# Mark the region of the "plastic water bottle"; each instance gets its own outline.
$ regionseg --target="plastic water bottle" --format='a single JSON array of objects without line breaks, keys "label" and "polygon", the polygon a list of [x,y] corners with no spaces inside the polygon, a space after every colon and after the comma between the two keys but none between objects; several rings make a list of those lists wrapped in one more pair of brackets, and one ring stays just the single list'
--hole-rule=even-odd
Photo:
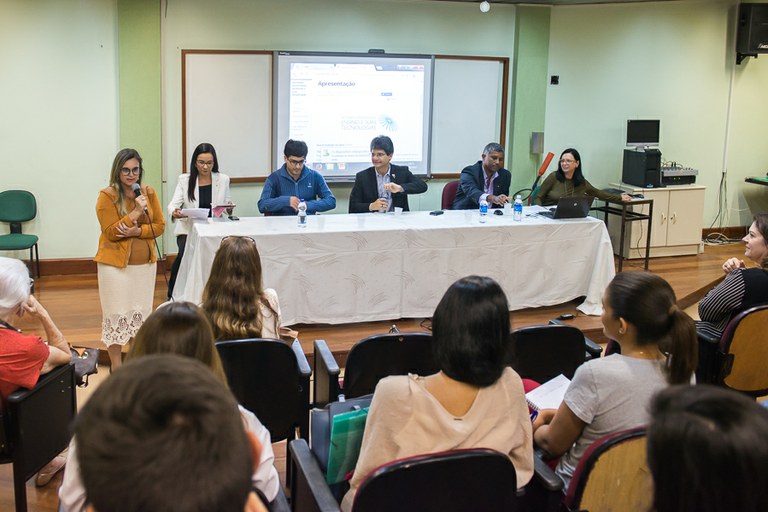
[{"label": "plastic water bottle", "polygon": [[479,206],[479,211],[480,215],[479,219],[480,223],[485,223],[487,219],[488,209],[489,204],[485,198],[484,198],[480,201]]},{"label": "plastic water bottle", "polygon": [[523,205],[522,199],[520,194],[517,194],[514,199],[513,212],[513,221],[522,221]]},{"label": "plastic water bottle", "polygon": [[298,215],[297,213],[298,221],[298,227],[304,228],[307,224],[307,207],[304,199],[301,199],[300,203],[298,206]]}]

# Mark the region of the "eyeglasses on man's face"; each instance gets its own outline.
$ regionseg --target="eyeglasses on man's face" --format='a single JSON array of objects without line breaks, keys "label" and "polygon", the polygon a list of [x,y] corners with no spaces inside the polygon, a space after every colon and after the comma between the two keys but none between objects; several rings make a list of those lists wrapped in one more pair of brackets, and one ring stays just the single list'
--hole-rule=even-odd
[{"label": "eyeglasses on man's face", "polygon": [[142,169],[139,167],[130,168],[124,167],[120,169],[121,174],[125,176],[132,175],[139,175],[141,170]]},{"label": "eyeglasses on man's face", "polygon": [[307,159],[297,159],[287,158],[287,162],[293,166],[303,166],[306,160]]}]

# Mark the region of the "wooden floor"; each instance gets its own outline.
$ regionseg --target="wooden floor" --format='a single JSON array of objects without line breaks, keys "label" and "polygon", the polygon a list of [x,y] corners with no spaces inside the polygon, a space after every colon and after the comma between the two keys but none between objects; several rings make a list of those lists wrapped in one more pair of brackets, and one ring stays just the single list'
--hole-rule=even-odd
[{"label": "wooden floor", "polygon": [[[101,315],[96,275],[74,275],[70,276],[45,276],[35,281],[35,294],[73,346],[99,348]],[[720,267],[726,258],[743,254],[742,245],[707,247],[701,255],[651,259],[650,270],[664,277],[674,288],[681,308],[687,308],[698,301],[704,293],[724,276]],[[314,339],[325,339],[342,366],[351,345],[365,336],[387,332],[393,323],[402,331],[424,331],[429,319],[398,319],[390,321],[337,325],[296,325],[302,345],[312,363],[312,347]],[[605,342],[599,317],[583,315],[576,310],[577,301],[557,306],[516,311],[511,313],[513,328],[542,324],[564,313],[572,313],[577,317],[569,322],[583,330],[587,336],[600,343]],[[31,479],[27,486],[30,511],[56,511],[58,506],[56,491],[62,479],[58,474],[47,487],[37,489]],[[13,510],[13,485],[10,465],[0,466],[0,511]],[[83,390],[78,389],[78,403],[81,407],[89,395],[108,374],[106,367],[91,381],[91,386]],[[285,472],[285,443],[275,443],[276,464],[282,480]],[[155,297],[156,306],[165,300],[165,286],[162,276],[157,281]],[[642,271],[642,259],[624,262],[624,271]],[[28,332],[37,332],[37,326],[23,318],[17,326]]]}]

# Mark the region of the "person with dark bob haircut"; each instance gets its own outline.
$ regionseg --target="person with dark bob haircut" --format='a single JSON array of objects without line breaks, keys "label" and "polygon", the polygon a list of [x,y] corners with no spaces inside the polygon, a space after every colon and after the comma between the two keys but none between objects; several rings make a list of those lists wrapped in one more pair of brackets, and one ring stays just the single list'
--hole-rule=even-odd
[{"label": "person with dark bob haircut", "polygon": [[648,406],[655,393],[671,384],[683,384],[691,381],[697,360],[697,345],[695,327],[692,319],[676,305],[676,297],[670,285],[659,276],[644,272],[624,272],[616,275],[607,288],[603,297],[602,325],[605,336],[621,345],[621,352],[586,362],[577,368],[559,409],[541,409],[533,425],[535,443],[552,456],[561,456],[554,471],[563,481],[567,487],[580,459],[592,443],[603,436],[626,429],[643,426],[649,421]]},{"label": "person with dark bob haircut", "polygon": [[245,431],[234,398],[220,381],[200,362],[179,355],[161,354],[127,362],[96,390],[75,419],[74,432],[78,440],[80,471],[86,492],[89,509],[104,512],[135,512],[148,510],[190,512],[219,510],[232,512],[266,510],[251,488],[251,476],[260,448],[258,441]]},{"label": "person with dark bob haircut", "polygon": [[258,204],[259,211],[263,214],[278,215],[295,215],[298,211],[299,203],[304,200],[307,208],[307,214],[313,214],[334,209],[336,205],[336,198],[330,190],[322,174],[305,165],[308,153],[308,148],[305,142],[291,139],[287,141],[284,147],[284,164],[267,178]]},{"label": "person with dark bob haircut", "polygon": [[633,198],[626,194],[618,195],[610,194],[594,187],[587,181],[583,174],[583,168],[580,153],[575,149],[569,148],[564,150],[560,157],[557,170],[546,177],[535,193],[535,204],[547,206],[556,205],[559,199],[565,197],[574,197],[589,196],[604,200],[619,201],[629,201]]},{"label": "person with dark bob haircut", "polygon": [[370,146],[372,166],[357,173],[350,196],[349,207],[349,213],[383,212],[392,211],[396,206],[409,212],[408,195],[426,192],[427,184],[420,178],[413,175],[407,166],[403,166],[391,164],[394,148],[391,138],[385,135],[379,135],[372,140]]},{"label": "person with dark bob haircut", "polygon": [[429,376],[407,375],[386,377],[378,383],[368,415],[359,458],[350,483],[351,487],[342,502],[342,510],[351,510],[357,488],[371,471],[383,464],[414,455],[466,448],[488,448],[507,454],[515,467],[518,489],[527,484],[533,473],[533,451],[530,420],[521,377],[511,368],[505,366],[505,355],[509,347],[510,317],[506,294],[492,278],[469,276],[457,281],[448,289],[437,306],[433,318],[433,349],[435,360],[441,371]]},{"label": "person with dark bob haircut", "polygon": [[652,401],[650,415],[652,419],[648,430],[647,447],[648,464],[654,481],[654,512],[763,512],[768,510],[768,411],[753,400],[736,392],[708,385],[670,387],[660,392]]},{"label": "person with dark bob haircut", "polygon": [[174,232],[176,236],[178,251],[171,270],[168,288],[168,299],[172,296],[178,272],[184,253],[187,237],[191,229],[190,220],[182,213],[182,209],[204,208],[209,210],[208,217],[212,216],[210,209],[215,206],[220,206],[226,204],[232,204],[230,190],[230,178],[225,174],[219,172],[219,164],[215,148],[211,143],[201,143],[195,149],[192,155],[188,173],[184,173],[179,176],[176,188],[173,197],[168,205],[167,212],[175,226]]}]

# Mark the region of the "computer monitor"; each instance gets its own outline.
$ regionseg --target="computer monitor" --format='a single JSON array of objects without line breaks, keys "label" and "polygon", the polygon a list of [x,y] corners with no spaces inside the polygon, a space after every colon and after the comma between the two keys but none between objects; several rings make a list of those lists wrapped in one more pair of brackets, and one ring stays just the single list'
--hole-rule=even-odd
[{"label": "computer monitor", "polygon": [[627,134],[626,145],[633,147],[646,147],[659,145],[659,140],[660,120],[627,120]]}]

